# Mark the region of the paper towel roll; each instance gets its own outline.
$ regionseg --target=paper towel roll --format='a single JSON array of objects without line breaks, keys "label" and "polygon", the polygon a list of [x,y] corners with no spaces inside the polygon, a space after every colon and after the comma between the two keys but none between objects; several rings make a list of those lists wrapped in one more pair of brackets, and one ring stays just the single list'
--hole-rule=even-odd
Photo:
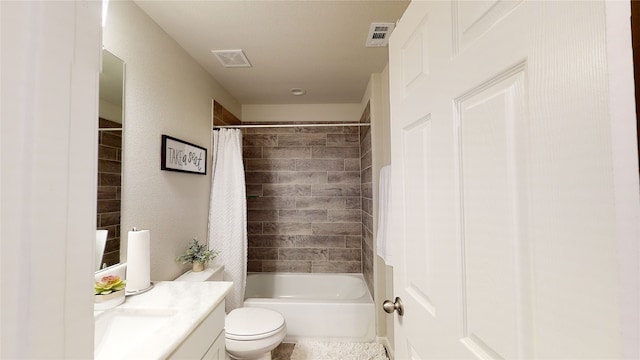
[{"label": "paper towel roll", "polygon": [[126,293],[135,293],[150,287],[150,230],[128,231],[127,257],[126,284]]}]

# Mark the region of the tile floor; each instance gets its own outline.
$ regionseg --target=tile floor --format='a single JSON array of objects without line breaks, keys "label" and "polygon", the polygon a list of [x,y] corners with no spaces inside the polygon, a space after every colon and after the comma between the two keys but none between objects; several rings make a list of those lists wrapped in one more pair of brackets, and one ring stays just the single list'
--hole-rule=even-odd
[{"label": "tile floor", "polygon": [[272,360],[290,360],[291,355],[293,351],[295,344],[293,343],[281,343],[277,348],[272,351]]}]

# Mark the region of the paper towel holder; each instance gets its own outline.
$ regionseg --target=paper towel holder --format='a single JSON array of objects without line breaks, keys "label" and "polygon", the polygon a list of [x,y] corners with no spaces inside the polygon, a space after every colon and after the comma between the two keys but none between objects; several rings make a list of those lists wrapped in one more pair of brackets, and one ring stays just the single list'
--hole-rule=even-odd
[{"label": "paper towel holder", "polygon": [[[154,287],[154,283],[150,281],[149,282],[149,286],[145,288],[136,290],[130,290],[125,288],[125,296],[132,296],[142,294],[149,291]],[[130,232],[138,232],[139,230],[134,226]],[[128,276],[128,271],[127,274]]]}]

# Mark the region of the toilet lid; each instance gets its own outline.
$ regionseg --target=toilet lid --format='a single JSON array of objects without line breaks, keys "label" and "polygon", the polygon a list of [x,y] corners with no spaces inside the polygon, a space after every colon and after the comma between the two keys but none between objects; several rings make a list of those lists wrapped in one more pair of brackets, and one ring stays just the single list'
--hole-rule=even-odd
[{"label": "toilet lid", "polygon": [[227,337],[240,338],[254,338],[259,335],[263,335],[267,336],[283,327],[285,323],[284,317],[279,313],[273,310],[258,308],[245,307],[232,310],[225,318],[225,330]]}]

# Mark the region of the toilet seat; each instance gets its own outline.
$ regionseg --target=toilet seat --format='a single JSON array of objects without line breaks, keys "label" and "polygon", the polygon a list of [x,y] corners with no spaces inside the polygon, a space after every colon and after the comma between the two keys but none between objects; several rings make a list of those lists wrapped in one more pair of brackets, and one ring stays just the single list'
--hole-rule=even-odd
[{"label": "toilet seat", "polygon": [[281,314],[273,310],[257,308],[246,307],[236,309],[230,312],[225,319],[225,338],[238,341],[249,341],[267,338],[280,332],[285,326],[285,319]]}]

